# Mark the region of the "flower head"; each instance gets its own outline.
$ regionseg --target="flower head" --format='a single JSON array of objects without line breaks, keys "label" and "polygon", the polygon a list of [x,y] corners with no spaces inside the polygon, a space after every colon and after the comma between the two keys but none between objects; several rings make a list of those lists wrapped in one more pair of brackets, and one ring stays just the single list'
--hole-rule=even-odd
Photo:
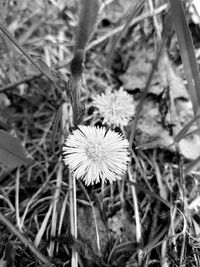
[{"label": "flower head", "polygon": [[111,92],[111,89],[106,90],[106,92],[100,96],[96,96],[93,100],[93,102],[94,106],[98,108],[99,112],[100,115],[104,118],[103,123],[108,123],[106,124],[111,125],[113,124],[117,126],[126,126],[133,116],[135,111],[135,104],[133,99],[122,87],[117,91]]},{"label": "flower head", "polygon": [[92,126],[84,126],[80,125],[65,141],[65,145],[63,146],[64,162],[70,169],[74,174],[76,178],[84,180],[86,185],[97,183],[102,179],[102,181],[108,180],[110,182],[120,179],[126,170],[129,159],[128,152],[128,141],[124,139],[121,135],[111,130],[107,131],[105,127],[100,128]]}]

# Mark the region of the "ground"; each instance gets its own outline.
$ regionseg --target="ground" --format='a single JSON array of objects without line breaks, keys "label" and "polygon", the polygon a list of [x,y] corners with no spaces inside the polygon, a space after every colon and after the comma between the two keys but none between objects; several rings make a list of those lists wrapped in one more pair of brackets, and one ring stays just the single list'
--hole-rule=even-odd
[{"label": "ground", "polygon": [[[19,266],[76,266],[77,254],[79,266],[131,267],[136,266],[199,266],[199,236],[200,232],[199,199],[199,172],[197,167],[200,151],[200,141],[198,127],[198,120],[194,119],[194,108],[180,53],[175,31],[169,35],[159,57],[158,53],[162,43],[162,31],[167,12],[167,4],[162,1],[136,1],[121,0],[101,1],[96,28],[89,24],[92,29],[90,38],[84,47],[85,59],[84,66],[75,69],[82,78],[76,83],[71,83],[74,73],[71,74],[70,63],[76,50],[75,41],[77,37],[80,5],[81,0],[53,0],[47,1],[31,0],[12,1],[6,0],[0,3],[1,22],[0,55],[0,219],[0,267]],[[73,84],[80,86],[80,116],[75,118],[80,124],[110,129],[129,141],[129,162],[124,176],[112,183],[99,183],[87,186],[82,179],[73,180],[73,174],[64,163],[62,151],[65,139],[75,130]],[[198,65],[200,41],[199,37],[200,29],[194,12],[184,0],[185,16],[191,31]],[[120,91],[126,92],[119,97],[116,107],[121,107],[120,117],[123,113],[129,116],[124,125],[107,122],[111,115],[110,107]],[[110,94],[116,93],[103,116],[94,102],[95,97],[105,95],[105,102],[109,100]],[[151,83],[137,115],[138,106],[144,92],[147,88],[148,78]],[[132,115],[126,112],[132,110],[132,102],[134,106]],[[152,17],[153,9],[157,15]],[[186,124],[188,128],[181,131]],[[189,128],[192,134],[187,135]],[[149,78],[153,69],[153,77]]]}]

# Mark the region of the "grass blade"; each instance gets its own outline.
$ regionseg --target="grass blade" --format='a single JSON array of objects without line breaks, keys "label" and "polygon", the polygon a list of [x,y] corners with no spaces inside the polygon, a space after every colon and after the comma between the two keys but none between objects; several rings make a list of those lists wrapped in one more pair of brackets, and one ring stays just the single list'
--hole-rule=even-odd
[{"label": "grass blade", "polygon": [[62,110],[62,105],[61,105],[56,113],[55,118],[53,123],[53,127],[51,137],[51,144],[52,150],[55,156],[55,141],[58,128],[61,116]]},{"label": "grass blade", "polygon": [[186,124],[176,135],[174,138],[174,143],[179,143],[182,138],[185,137],[188,131],[195,121],[197,121],[200,117],[200,115],[199,115],[193,119]]},{"label": "grass blade", "polygon": [[185,175],[189,174],[190,172],[194,171],[199,168],[200,164],[200,157],[199,155],[196,159],[189,163],[185,166]]},{"label": "grass blade", "polygon": [[[191,99],[193,106],[194,115],[196,116],[199,114],[200,98],[200,80],[198,68],[193,45],[191,34],[187,23],[186,18],[181,0],[169,0],[169,1],[171,8],[171,14],[174,25],[178,40],[181,56],[186,76],[188,84],[189,94],[190,92]],[[200,120],[197,121],[199,128],[200,126]]]}]

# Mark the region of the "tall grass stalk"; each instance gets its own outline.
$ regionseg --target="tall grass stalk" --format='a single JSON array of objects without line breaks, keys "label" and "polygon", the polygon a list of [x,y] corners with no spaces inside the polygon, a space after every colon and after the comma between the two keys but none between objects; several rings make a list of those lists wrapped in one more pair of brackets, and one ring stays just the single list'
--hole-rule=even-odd
[{"label": "tall grass stalk", "polygon": [[[133,185],[131,186],[133,202],[135,216],[136,230],[136,240],[138,244],[141,242],[142,238],[142,230],[141,232],[142,227],[141,226],[139,212],[138,203],[136,191],[134,186]],[[136,182],[136,180],[135,175],[133,175],[131,174],[130,165],[128,168],[128,176],[130,181],[135,182]]]},{"label": "tall grass stalk", "polygon": [[[35,246],[38,247],[42,239],[42,237],[44,234],[47,228],[49,220],[51,216],[53,208],[53,201],[52,204],[51,202],[48,210],[41,224],[38,232],[35,238],[34,243]],[[51,255],[51,252],[48,254]]]},{"label": "tall grass stalk", "polygon": [[[171,15],[172,19],[175,29],[177,35],[180,52],[182,60],[187,81],[188,85],[188,88],[192,103],[193,107],[194,116],[195,116],[199,115],[200,111],[200,78],[199,71],[195,55],[193,43],[191,34],[187,23],[186,16],[185,12],[184,11],[183,5],[181,0],[169,0],[169,1],[171,8]],[[198,127],[200,127],[200,120],[197,120]]]},{"label": "tall grass stalk", "polygon": [[21,222],[19,208],[19,193],[20,177],[20,167],[18,167],[16,172],[16,176],[15,191],[15,206],[16,218],[17,226],[20,231],[22,231],[22,227]]},{"label": "tall grass stalk", "polygon": [[[70,171],[69,176],[70,194],[70,221],[71,233],[74,238],[77,238],[77,208],[76,191],[76,179],[72,174]],[[78,267],[78,255],[75,249],[76,248],[72,248],[72,254],[71,263],[71,267]]]},{"label": "tall grass stalk", "polygon": [[[61,190],[62,176],[63,164],[60,164],[58,168],[57,173],[56,186],[53,198],[53,209],[52,213],[51,228],[51,237],[55,237],[56,236],[56,232],[58,220],[58,204]],[[54,253],[55,244],[55,240],[53,240],[50,242],[49,251],[49,255],[52,257]],[[61,161],[61,158],[58,160]]]}]

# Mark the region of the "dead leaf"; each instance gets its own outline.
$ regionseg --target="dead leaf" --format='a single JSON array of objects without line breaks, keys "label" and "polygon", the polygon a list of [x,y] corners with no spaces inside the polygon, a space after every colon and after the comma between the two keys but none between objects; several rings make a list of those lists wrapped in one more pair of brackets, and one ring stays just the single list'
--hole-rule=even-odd
[{"label": "dead leaf", "polygon": [[[145,100],[143,108],[142,113],[137,125],[137,132],[136,139],[138,148],[146,149],[158,147],[170,149],[170,150],[174,151],[175,147],[170,145],[174,142],[173,136],[170,135],[168,130],[162,126],[159,112],[158,108],[158,104],[154,101],[150,100]],[[167,118],[167,122],[170,123],[171,119],[174,124],[173,131],[174,129],[174,134],[178,133],[191,119],[193,115],[192,108],[190,108],[192,102],[179,100],[176,104],[176,118],[170,115]],[[194,133],[180,140],[179,145],[180,152],[185,158],[190,159],[194,159],[200,155],[200,136]],[[194,123],[190,130],[194,130],[196,126]]]},{"label": "dead leaf", "polygon": [[122,238],[128,240],[135,240],[135,226],[134,222],[131,222],[126,215],[123,209],[121,209],[112,217],[108,219],[108,227],[110,231],[114,234],[115,239],[120,239]]},{"label": "dead leaf", "polygon": [[[105,19],[105,18],[113,23],[117,23],[121,17],[122,18],[129,10],[130,12],[130,8],[133,8],[133,1],[129,0],[117,0],[113,1],[110,4],[106,5],[105,9],[103,13],[102,15],[101,13],[101,18]],[[135,2],[134,5],[136,4]]]},{"label": "dead leaf", "polygon": [[[120,76],[120,79],[123,83],[123,87],[127,90],[131,90],[140,89],[141,91],[145,88],[149,72],[150,72],[152,67],[152,63],[156,57],[156,53],[150,49],[136,49],[134,53],[134,58],[130,61],[129,66],[127,70],[124,74]],[[188,94],[186,89],[181,78],[174,71],[172,67],[168,61],[167,68],[167,73],[164,67],[167,65],[162,64],[162,60],[167,60],[166,55],[161,56],[161,62],[159,63],[159,67],[157,71],[156,71],[152,80],[151,85],[149,92],[158,95],[163,91],[164,86],[168,83],[170,89],[170,93],[173,100],[177,98],[183,98],[188,99]]]},{"label": "dead leaf", "polygon": [[0,267],[6,267],[7,265],[6,261],[4,261],[1,257],[0,262]]},{"label": "dead leaf", "polygon": [[[95,225],[94,220],[94,215],[92,211],[92,208],[90,207],[85,206],[84,208],[82,207],[78,207],[78,235],[81,240],[83,240],[84,244],[84,256],[88,259],[92,260],[93,258],[92,254],[98,255],[97,240]],[[99,212],[98,208],[94,207],[97,224],[98,231],[100,242],[101,252],[102,254],[106,252],[107,244],[108,242],[108,238],[106,228],[101,218],[100,212]]]},{"label": "dead leaf", "polygon": [[17,167],[21,165],[30,165],[33,161],[29,158],[27,156],[25,150],[18,139],[14,137],[8,133],[2,130],[0,130],[0,163],[10,169],[13,168]]}]

